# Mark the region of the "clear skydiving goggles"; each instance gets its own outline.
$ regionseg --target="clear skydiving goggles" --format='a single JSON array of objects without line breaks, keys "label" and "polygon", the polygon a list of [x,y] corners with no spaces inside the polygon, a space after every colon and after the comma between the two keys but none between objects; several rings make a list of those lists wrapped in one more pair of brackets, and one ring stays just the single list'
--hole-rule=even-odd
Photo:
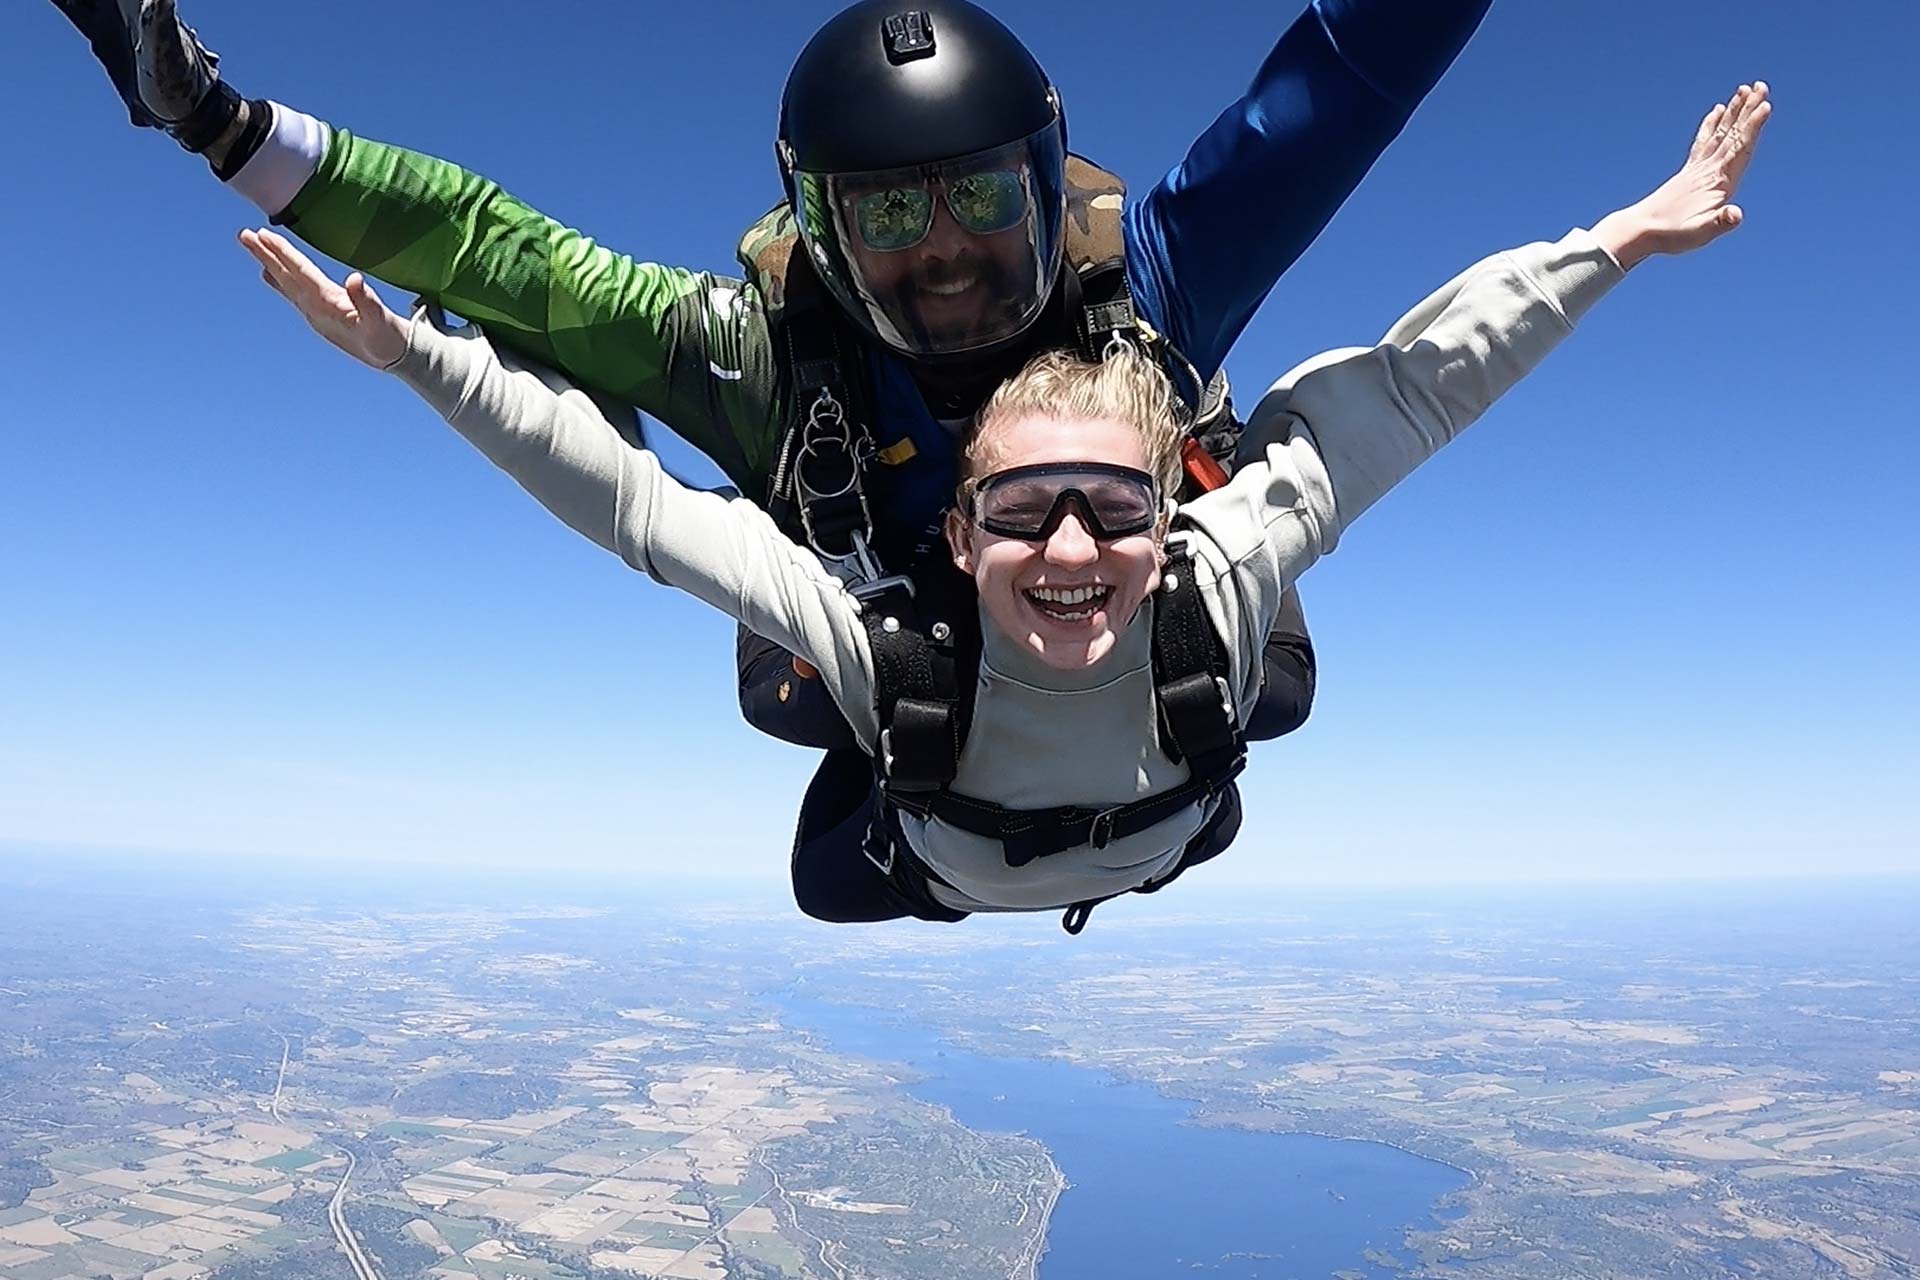
[{"label": "clear skydiving goggles", "polygon": [[997,536],[1035,542],[1050,539],[1072,505],[1091,536],[1103,542],[1147,533],[1157,525],[1163,512],[1159,482],[1149,472],[1119,465],[1090,462],[1065,462],[1020,466],[993,473],[980,480],[973,495],[973,523]]}]

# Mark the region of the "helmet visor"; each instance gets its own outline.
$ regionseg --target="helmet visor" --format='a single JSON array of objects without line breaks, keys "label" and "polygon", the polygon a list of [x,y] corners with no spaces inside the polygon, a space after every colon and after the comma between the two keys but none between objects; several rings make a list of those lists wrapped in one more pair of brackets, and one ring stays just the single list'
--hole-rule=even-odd
[{"label": "helmet visor", "polygon": [[833,174],[794,171],[796,213],[815,266],[843,306],[885,343],[908,355],[944,355],[988,348],[1025,330],[1043,309],[1059,267],[1064,206],[1064,155],[1057,121],[1025,139],[960,158],[906,168]]}]

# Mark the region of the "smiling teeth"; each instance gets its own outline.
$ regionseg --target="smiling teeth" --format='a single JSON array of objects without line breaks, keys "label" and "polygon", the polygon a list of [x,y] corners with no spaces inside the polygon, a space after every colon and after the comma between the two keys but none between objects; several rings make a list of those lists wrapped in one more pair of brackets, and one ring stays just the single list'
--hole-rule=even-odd
[{"label": "smiling teeth", "polygon": [[965,292],[973,287],[975,281],[970,278],[965,280],[938,285],[928,284],[921,286],[925,291],[940,296],[954,296]]},{"label": "smiling teeth", "polygon": [[1042,587],[1031,589],[1029,594],[1036,599],[1063,605],[1072,605],[1085,603],[1105,594],[1107,588],[1094,586],[1073,589],[1059,589]]}]

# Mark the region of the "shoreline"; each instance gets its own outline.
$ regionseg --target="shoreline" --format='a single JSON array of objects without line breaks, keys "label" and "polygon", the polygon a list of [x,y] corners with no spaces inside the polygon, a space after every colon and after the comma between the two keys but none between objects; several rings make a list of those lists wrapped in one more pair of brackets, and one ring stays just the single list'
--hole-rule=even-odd
[{"label": "shoreline", "polygon": [[1053,1185],[1042,1206],[1040,1219],[1029,1256],[1016,1270],[1013,1280],[1038,1280],[1038,1269],[1050,1246],[1050,1219],[1061,1197],[1071,1184],[1053,1157],[1051,1150],[1041,1143],[1041,1150],[1053,1175]]},{"label": "shoreline", "polygon": [[[1370,1143],[1391,1148],[1415,1158],[1450,1169],[1468,1178],[1470,1187],[1485,1180],[1483,1174],[1459,1165],[1450,1160],[1418,1150],[1399,1141],[1381,1137],[1359,1136],[1300,1127],[1270,1129],[1252,1125],[1222,1121],[1200,1126],[1282,1136],[1293,1135],[1314,1137],[1335,1141]],[[1174,1095],[1166,1094],[1172,1101],[1186,1101]]]}]

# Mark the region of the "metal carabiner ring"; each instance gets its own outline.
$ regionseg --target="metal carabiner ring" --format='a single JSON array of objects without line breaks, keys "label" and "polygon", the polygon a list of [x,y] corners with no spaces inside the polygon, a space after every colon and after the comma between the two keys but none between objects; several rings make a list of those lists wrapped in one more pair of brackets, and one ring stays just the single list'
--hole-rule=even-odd
[{"label": "metal carabiner ring", "polygon": [[[807,501],[838,498],[861,490],[860,459],[849,438],[840,437],[821,441],[810,441],[804,444],[794,466],[795,483],[803,490]],[[807,459],[811,457],[825,461],[826,453],[821,449],[817,449],[815,444],[829,445],[843,454],[848,462],[846,480],[837,487],[829,490],[816,487],[807,474]]]}]

